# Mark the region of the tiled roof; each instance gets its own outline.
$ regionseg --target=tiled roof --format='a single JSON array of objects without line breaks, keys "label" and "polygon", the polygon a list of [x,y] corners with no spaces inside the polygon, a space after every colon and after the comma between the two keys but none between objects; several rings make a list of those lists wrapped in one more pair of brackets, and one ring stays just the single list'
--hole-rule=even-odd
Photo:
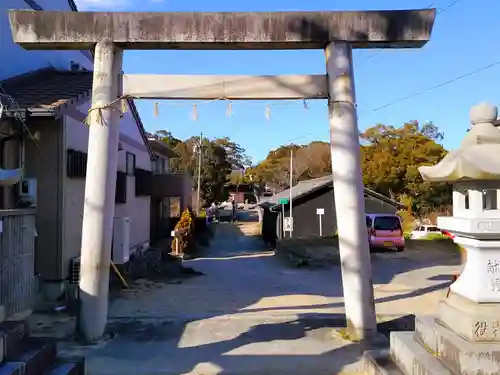
[{"label": "tiled roof", "polygon": [[[80,102],[90,100],[92,93],[93,71],[68,71],[58,70],[54,68],[45,68],[0,81],[0,103],[10,110],[27,110],[34,114],[42,112],[57,115],[59,110],[68,106],[75,105]],[[146,147],[153,159],[154,155],[147,138],[145,130],[134,102],[131,98],[128,102],[132,115],[137,123]]]},{"label": "tiled roof", "polygon": [[[8,79],[1,82],[2,92],[1,100],[3,105],[12,110],[21,109],[26,109],[32,112],[37,112],[44,111],[56,113],[59,108],[90,98],[92,87],[92,72],[88,71],[80,71],[76,72],[68,71],[62,71],[50,68],[35,71]],[[5,97],[5,93],[11,97]]]},{"label": "tiled roof", "polygon": [[181,156],[177,152],[172,149],[165,143],[156,137],[146,132],[147,140],[150,146],[154,153],[157,153],[164,156],[172,158],[178,158]]},{"label": "tiled roof", "polygon": [[[330,174],[326,176],[309,180],[302,181],[300,182],[292,188],[292,201],[296,200],[296,199],[307,195],[315,191],[333,184],[333,178]],[[397,207],[402,207],[403,205],[398,202],[391,199],[370,189],[364,188],[364,192],[365,196],[369,196],[384,201]],[[279,198],[290,198],[290,189],[286,189],[270,197],[267,197],[261,200],[261,204],[265,203],[274,205],[278,204]]]}]

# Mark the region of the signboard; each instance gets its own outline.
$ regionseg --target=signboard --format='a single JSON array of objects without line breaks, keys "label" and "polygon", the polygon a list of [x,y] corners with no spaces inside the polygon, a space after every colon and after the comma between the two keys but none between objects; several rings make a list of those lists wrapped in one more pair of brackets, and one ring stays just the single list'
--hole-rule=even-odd
[{"label": "signboard", "polygon": [[291,232],[293,228],[293,218],[287,217],[285,217],[283,221],[283,230],[286,232]]},{"label": "signboard", "polygon": [[317,208],[316,212],[318,216],[319,215],[323,215],[324,213],[324,208]]},{"label": "signboard", "polygon": [[279,204],[281,205],[288,204],[289,200],[288,198],[279,198],[278,203]]}]

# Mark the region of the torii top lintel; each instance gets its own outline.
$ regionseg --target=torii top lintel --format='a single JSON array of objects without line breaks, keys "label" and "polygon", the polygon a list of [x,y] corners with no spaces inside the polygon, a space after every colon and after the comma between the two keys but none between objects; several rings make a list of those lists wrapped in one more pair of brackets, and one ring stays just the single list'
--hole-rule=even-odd
[{"label": "torii top lintel", "polygon": [[104,41],[114,42],[125,49],[174,49],[197,50],[266,49],[323,49],[329,42],[344,41],[351,43],[354,48],[420,48],[430,39],[436,13],[435,9],[416,10],[375,11],[273,12],[252,13],[230,12],[185,12],[179,13],[157,12],[70,12],[10,10],[9,15],[14,42],[28,49],[59,49],[78,50],[92,48],[97,42]]}]

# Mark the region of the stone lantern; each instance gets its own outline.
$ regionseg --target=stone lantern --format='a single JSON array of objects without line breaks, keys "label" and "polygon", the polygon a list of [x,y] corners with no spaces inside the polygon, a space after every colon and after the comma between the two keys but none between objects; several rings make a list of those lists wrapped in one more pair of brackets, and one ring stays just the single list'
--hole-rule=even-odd
[{"label": "stone lantern", "polygon": [[[472,127],[457,150],[452,151],[436,165],[420,167],[419,171],[426,182],[449,182],[453,184],[453,217],[438,217],[438,226],[455,235],[454,241],[467,251],[466,264],[460,277],[451,286],[450,296],[441,301],[436,316],[416,316],[415,321],[415,332],[391,332],[390,357],[405,374],[436,374],[487,375],[500,374],[500,128],[496,128],[497,108],[487,104],[479,104],[471,109],[470,116]],[[367,353],[367,364],[372,367],[382,353]]]},{"label": "stone lantern", "polygon": [[420,172],[424,180],[434,182],[453,182],[453,217],[438,217],[438,226],[454,234],[456,243],[467,250],[467,261],[461,277],[450,287],[453,293],[476,303],[500,303],[500,129],[495,126],[498,112],[496,107],[486,104],[481,104],[472,108],[470,114],[472,129],[468,132],[459,149],[451,152],[437,165],[430,167],[421,167]]}]

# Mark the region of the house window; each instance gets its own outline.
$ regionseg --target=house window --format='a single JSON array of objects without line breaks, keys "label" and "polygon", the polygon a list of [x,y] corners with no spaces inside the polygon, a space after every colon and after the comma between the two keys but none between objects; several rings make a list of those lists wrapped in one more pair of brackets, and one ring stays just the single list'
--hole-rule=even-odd
[{"label": "house window", "polygon": [[158,158],[154,160],[153,165],[153,170],[155,174],[163,174],[165,171],[165,159],[164,159],[160,157],[156,157]]},{"label": "house window", "polygon": [[127,202],[127,177],[126,173],[118,171],[117,174],[116,186],[115,195],[115,203],[119,203],[124,204]]},{"label": "house window", "polygon": [[144,170],[139,168],[135,169],[135,196],[150,196],[152,189],[152,175],[151,171]]},{"label": "house window", "polygon": [[67,177],[72,178],[82,178],[86,177],[87,159],[87,153],[70,149],[67,149],[67,167],[66,169]]},{"label": "house window", "polygon": [[128,152],[126,154],[126,174],[130,176],[134,176],[135,175],[135,171],[136,161],[135,154]]},{"label": "house window", "polygon": [[177,218],[181,216],[181,201],[180,197],[167,197],[168,201],[169,215],[170,218]]}]

